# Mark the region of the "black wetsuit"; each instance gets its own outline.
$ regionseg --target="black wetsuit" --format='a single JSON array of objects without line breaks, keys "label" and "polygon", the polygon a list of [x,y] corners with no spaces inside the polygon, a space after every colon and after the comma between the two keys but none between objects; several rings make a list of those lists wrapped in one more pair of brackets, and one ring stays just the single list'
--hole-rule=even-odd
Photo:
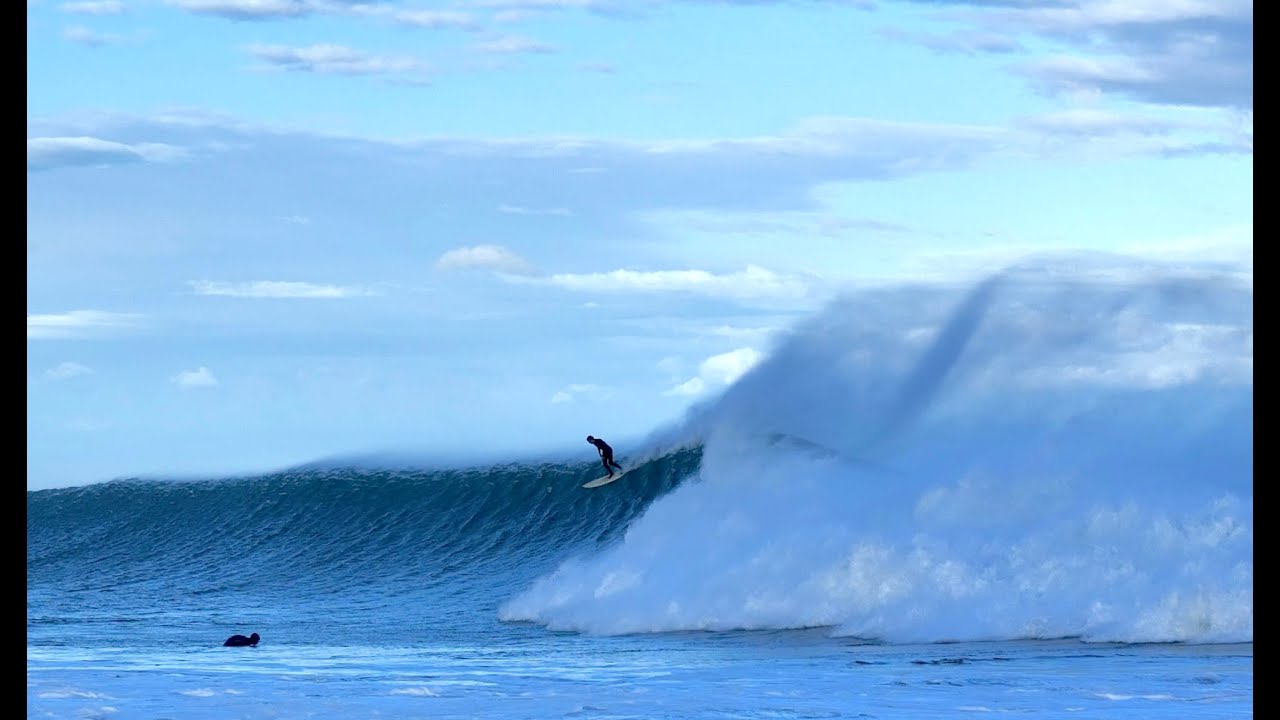
[{"label": "black wetsuit", "polygon": [[612,476],[614,467],[621,469],[621,465],[617,463],[613,460],[613,450],[606,442],[599,438],[595,438],[590,442],[597,448],[600,453],[604,467],[608,475]]}]

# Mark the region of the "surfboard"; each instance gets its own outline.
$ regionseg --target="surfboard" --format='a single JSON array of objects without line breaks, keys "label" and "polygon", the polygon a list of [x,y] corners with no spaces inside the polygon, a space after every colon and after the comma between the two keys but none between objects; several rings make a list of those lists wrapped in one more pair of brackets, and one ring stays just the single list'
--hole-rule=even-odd
[{"label": "surfboard", "polygon": [[611,476],[604,476],[588,482],[581,487],[585,488],[595,488],[615,482],[628,472],[631,470],[629,469],[614,471],[616,472]]}]

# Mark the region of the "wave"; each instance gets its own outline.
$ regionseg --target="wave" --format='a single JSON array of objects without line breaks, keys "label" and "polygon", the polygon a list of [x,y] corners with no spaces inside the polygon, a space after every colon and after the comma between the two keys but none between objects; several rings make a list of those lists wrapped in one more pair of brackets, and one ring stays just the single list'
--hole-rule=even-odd
[{"label": "wave", "polygon": [[599,552],[575,555],[501,607],[500,618],[592,633],[826,627],[836,634],[893,642],[1078,637],[1095,642],[1252,642],[1252,288],[1230,276],[1181,273],[1133,277],[1012,271],[966,291],[873,291],[844,298],[782,339],[764,361],[715,401],[696,410],[685,427],[707,442],[697,478],[672,490],[633,522],[622,542]]},{"label": "wave", "polygon": [[199,481],[123,480],[82,487],[28,492],[28,584],[70,591],[161,585],[196,594],[274,590],[330,592],[355,585],[393,594],[399,586],[432,586],[479,573],[492,579],[565,552],[609,543],[656,497],[672,489],[698,466],[701,450],[694,446],[646,460],[628,475],[627,493],[590,493],[579,488],[599,470],[596,462],[528,464],[516,463],[485,468],[442,469],[308,468],[262,476]]}]

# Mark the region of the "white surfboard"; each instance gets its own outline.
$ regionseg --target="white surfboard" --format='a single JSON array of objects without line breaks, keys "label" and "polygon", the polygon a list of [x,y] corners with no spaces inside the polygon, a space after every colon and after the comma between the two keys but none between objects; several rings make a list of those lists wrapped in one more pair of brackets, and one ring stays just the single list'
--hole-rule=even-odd
[{"label": "white surfboard", "polygon": [[617,481],[630,470],[626,470],[618,470],[611,476],[604,476],[588,482],[581,487],[585,488],[596,488]]}]

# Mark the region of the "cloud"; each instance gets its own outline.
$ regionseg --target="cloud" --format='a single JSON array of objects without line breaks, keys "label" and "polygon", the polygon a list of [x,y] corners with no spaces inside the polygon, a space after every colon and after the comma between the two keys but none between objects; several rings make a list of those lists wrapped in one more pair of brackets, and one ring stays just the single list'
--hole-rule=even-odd
[{"label": "cloud", "polygon": [[66,379],[82,375],[91,374],[94,372],[91,368],[74,362],[66,361],[56,366],[45,371],[44,375],[52,379],[59,380]]},{"label": "cloud", "polygon": [[678,376],[683,372],[684,364],[683,360],[677,356],[666,356],[657,362],[655,366],[657,370],[668,376]]},{"label": "cloud", "polygon": [[827,211],[792,211],[758,212],[749,211],[719,212],[681,209],[677,210],[661,210],[643,214],[641,218],[658,225],[672,228],[677,232],[692,230],[702,233],[757,236],[775,234],[838,237],[853,233],[883,235],[896,235],[911,231],[907,226],[868,218],[854,218]]},{"label": "cloud", "polygon": [[505,247],[494,245],[481,245],[478,246],[458,248],[444,253],[436,262],[436,268],[442,270],[490,270],[507,273],[522,274],[530,271],[529,263]]},{"label": "cloud", "polygon": [[140,323],[142,315],[123,313],[117,313],[93,310],[76,310],[58,314],[28,314],[27,319],[27,339],[64,339],[93,337],[116,330],[137,327]]},{"label": "cloud", "polygon": [[305,0],[168,0],[169,4],[194,13],[215,15],[235,20],[264,20],[302,17],[315,11],[314,4]]},{"label": "cloud", "polygon": [[187,153],[183,148],[161,143],[146,143],[128,144],[104,140],[92,137],[39,137],[27,139],[27,171],[39,171],[65,167],[87,166],[96,167],[143,162],[166,162],[186,157]]},{"label": "cloud", "polygon": [[595,394],[601,392],[601,388],[597,385],[593,384],[572,384],[557,392],[552,396],[551,401],[554,404],[561,404],[571,402],[577,396],[583,394]]},{"label": "cloud", "polygon": [[736,273],[718,274],[702,270],[681,270],[639,271],[621,269],[603,273],[564,273],[535,278],[513,278],[514,281],[542,283],[573,291],[604,293],[692,293],[715,297],[738,299],[761,298],[802,298],[809,294],[809,283],[801,277],[782,275],[757,266],[749,266],[744,270]]},{"label": "cloud", "polygon": [[563,216],[569,216],[573,214],[566,208],[529,208],[504,204],[498,207],[498,211],[505,214],[534,215]]},{"label": "cloud", "polygon": [[[1084,32],[1110,27],[1137,26],[1165,26],[1171,23],[1186,23],[1212,21],[1240,21],[1253,19],[1253,0],[1187,0],[1179,2],[1099,2],[1095,0],[1067,0],[1062,2],[1037,6],[1028,3],[1025,7],[1000,9],[992,13],[998,18],[1033,27],[1041,32],[1059,34],[1073,31]],[[966,0],[960,0],[960,4],[971,4]]]},{"label": "cloud", "polygon": [[329,299],[355,297],[374,295],[372,291],[360,287],[350,286],[324,285],[304,282],[284,281],[259,281],[235,283],[208,281],[189,281],[189,284],[198,295],[250,298],[286,298]]},{"label": "cloud", "polygon": [[745,347],[706,358],[699,366],[698,375],[664,392],[663,395],[686,396],[693,396],[702,394],[711,388],[730,385],[763,359],[764,354],[750,347]]},{"label": "cloud", "polygon": [[[300,149],[318,168],[335,161],[369,179],[371,173],[400,182],[439,182],[442,202],[492,211],[493,204],[478,205],[478,178],[499,177],[528,191],[518,197],[526,207],[566,207],[569,202],[591,208],[599,231],[608,232],[629,222],[629,213],[666,208],[740,209],[756,212],[814,207],[812,188],[822,183],[882,179],[964,168],[987,153],[1006,148],[1017,137],[999,128],[965,125],[899,123],[851,118],[811,118],[780,134],[700,140],[630,141],[586,137],[500,138],[433,137],[392,140],[377,138],[333,137],[272,126],[262,127],[209,113],[169,112],[150,118],[119,114],[69,121],[31,121],[44,135],[67,134],[68,125],[83,134],[128,133],[146,138],[148,133],[195,148],[216,141],[254,147],[258,157],[271,154],[281,166],[262,163],[252,172],[280,176]],[[228,153],[222,163],[239,162],[242,157]]]},{"label": "cloud", "polygon": [[478,51],[487,53],[502,54],[534,53],[543,54],[555,52],[555,48],[551,45],[530,39],[511,36],[506,36],[476,43],[473,47]]},{"label": "cloud", "polygon": [[1064,110],[1015,119],[1015,126],[1042,141],[1042,151],[1068,151],[1073,157],[1130,155],[1141,154],[1164,156],[1210,154],[1251,154],[1253,150],[1251,121],[1240,122],[1240,116],[1201,108],[1186,107],[1157,116],[1151,114],[1111,112],[1094,107],[1077,107]]},{"label": "cloud", "polygon": [[180,372],[171,378],[173,382],[184,388],[214,387],[219,384],[217,379],[207,367],[202,366],[195,370],[188,370]]},{"label": "cloud", "polygon": [[69,41],[92,47],[123,43],[124,38],[118,34],[110,33],[100,33],[89,28],[81,26],[70,26],[63,29],[63,38]]},{"label": "cloud", "polygon": [[[830,289],[818,275],[792,275],[807,256],[793,253],[788,266],[765,264],[780,240],[807,233],[818,243],[822,233],[849,238],[914,231],[875,219],[850,217],[829,210],[819,189],[829,184],[880,180],[962,170],[994,154],[1013,151],[1044,152],[1044,133],[1055,133],[1059,155],[1064,157],[1083,142],[1069,127],[1092,124],[1099,133],[1123,126],[1154,132],[1159,124],[1083,112],[1038,118],[1039,128],[1007,130],[979,126],[893,123],[845,118],[812,118],[778,134],[703,140],[631,141],[585,137],[497,138],[434,137],[393,140],[324,135],[253,125],[222,117],[170,111],[151,120],[121,115],[31,120],[41,134],[77,134],[155,140],[197,149],[216,141],[254,148],[254,153],[213,153],[201,159],[218,178],[250,173],[272,191],[254,212],[271,218],[279,212],[311,212],[282,192],[303,178],[311,194],[342,192],[352,187],[385,188],[386,206],[393,212],[422,212],[422,200],[408,188],[433,186],[433,207],[492,222],[506,200],[506,211],[539,212],[573,208],[573,215],[555,218],[555,251],[583,259],[599,249],[603,238],[629,238],[647,242],[696,222],[698,231],[776,233],[778,238],[758,238],[762,269],[749,273],[739,266],[670,264],[631,267],[616,259],[604,265],[556,268],[573,272],[508,281],[538,283],[580,293],[684,292],[705,297],[814,299]],[[523,258],[495,243],[439,255],[438,269],[485,268],[514,275],[531,271]],[[168,185],[192,182],[180,168],[128,173],[129,195],[156,193]],[[79,159],[82,164],[139,160],[131,150],[123,159],[104,151]],[[30,163],[52,165],[53,153],[30,140]],[[488,242],[494,229],[476,226],[462,237]],[[1188,113],[1196,123],[1219,113],[1191,108]],[[342,184],[323,170],[340,165],[345,170]],[[103,147],[120,153],[134,147],[118,142]],[[604,169],[591,175],[570,172],[584,166]],[[1132,142],[1131,132],[1118,134],[1116,144]],[[737,245],[752,238],[722,238]],[[487,183],[502,177],[502,189]],[[57,212],[50,199],[46,212]]]},{"label": "cloud", "polygon": [[397,23],[409,26],[436,29],[446,28],[450,29],[475,30],[479,28],[478,22],[468,13],[455,11],[433,10],[402,10],[393,12],[391,16]]},{"label": "cloud", "polygon": [[1027,117],[1020,122],[1022,126],[1048,133],[1096,136],[1120,133],[1163,134],[1184,126],[1169,119],[1127,115],[1090,108],[1077,108],[1068,110]]},{"label": "cloud", "polygon": [[[1253,2],[1249,0],[1187,0],[1179,2],[1103,2],[1096,0],[1063,0],[1051,3],[994,3],[984,6],[965,0],[929,0],[929,5],[961,5],[966,11],[939,17],[975,24],[974,36],[1012,36],[1019,32],[1033,34],[1048,42],[1079,48],[1079,54],[1068,53],[1024,64],[1019,70],[1053,91],[1075,92],[1085,88],[1125,95],[1141,101],[1163,104],[1253,108]],[[936,36],[914,36],[893,30],[900,37],[936,47],[941,43]],[[1000,44],[973,46],[973,50],[1005,50]]]},{"label": "cloud", "polygon": [[319,44],[302,47],[256,44],[248,47],[248,52],[272,67],[292,72],[351,75],[398,74],[422,71],[426,68],[416,59],[406,56],[375,56],[345,46],[333,44]]},{"label": "cloud", "polygon": [[112,424],[94,417],[80,416],[68,420],[64,425],[65,428],[76,432],[94,432],[110,428]]},{"label": "cloud", "polygon": [[167,0],[171,4],[193,13],[213,15],[239,21],[267,21],[303,18],[315,14],[350,15],[372,18],[385,18],[403,26],[434,29],[455,29],[473,31],[480,29],[478,21],[469,13],[449,10],[403,9],[386,4],[356,0],[339,0],[327,2],[323,0]]},{"label": "cloud", "polygon": [[580,9],[593,10],[613,10],[621,7],[619,0],[478,0],[477,4],[482,7],[503,11],[530,11]]},{"label": "cloud", "polygon": [[614,74],[616,71],[616,66],[610,63],[602,62],[585,62],[579,64],[577,67],[582,70],[589,72],[593,72],[605,74]]},{"label": "cloud", "polygon": [[954,53],[972,55],[980,53],[1009,53],[1021,51],[1023,47],[1016,39],[1006,34],[987,31],[961,31],[945,34],[923,33],[913,32],[895,28],[888,28],[881,31],[882,35],[891,39],[923,46],[941,53]]},{"label": "cloud", "polygon": [[119,0],[86,0],[78,2],[66,2],[60,5],[60,9],[67,13],[98,15],[116,15],[124,12],[124,4]]}]

